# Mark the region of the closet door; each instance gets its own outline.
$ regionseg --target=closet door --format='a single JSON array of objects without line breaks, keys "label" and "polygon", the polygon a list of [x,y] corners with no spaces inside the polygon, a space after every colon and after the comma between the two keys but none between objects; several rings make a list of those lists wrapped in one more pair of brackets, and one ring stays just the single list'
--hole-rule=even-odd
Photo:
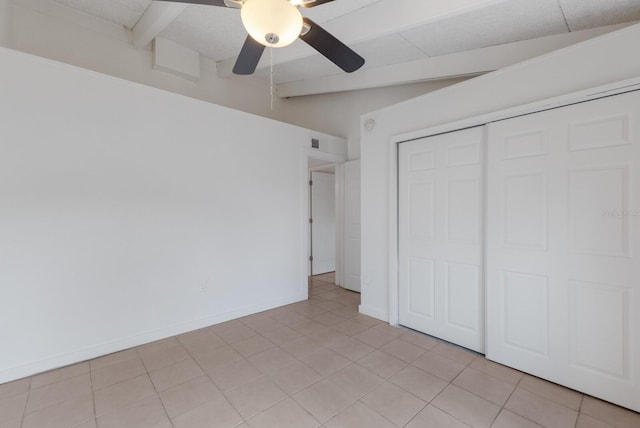
[{"label": "closet door", "polygon": [[399,157],[399,316],[400,324],[480,352],[484,352],[484,301],[482,244],[483,240],[483,155],[484,126],[400,144]]},{"label": "closet door", "polygon": [[640,407],[640,283],[640,92],[625,94],[489,124],[488,150],[487,275],[487,358],[636,410]]}]

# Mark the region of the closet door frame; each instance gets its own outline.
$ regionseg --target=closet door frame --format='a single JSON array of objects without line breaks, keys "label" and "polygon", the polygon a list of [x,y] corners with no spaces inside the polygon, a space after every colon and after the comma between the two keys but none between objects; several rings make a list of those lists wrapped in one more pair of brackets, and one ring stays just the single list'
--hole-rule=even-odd
[{"label": "closet door frame", "polygon": [[538,101],[520,106],[493,112],[437,126],[392,136],[390,139],[388,148],[389,152],[389,184],[388,205],[389,231],[388,229],[389,255],[388,262],[389,270],[388,285],[388,321],[390,325],[399,326],[399,278],[398,215],[399,204],[398,199],[399,165],[399,144],[423,138],[474,127],[483,126],[493,122],[544,111],[624,93],[640,90],[640,77],[637,77],[560,96]]}]

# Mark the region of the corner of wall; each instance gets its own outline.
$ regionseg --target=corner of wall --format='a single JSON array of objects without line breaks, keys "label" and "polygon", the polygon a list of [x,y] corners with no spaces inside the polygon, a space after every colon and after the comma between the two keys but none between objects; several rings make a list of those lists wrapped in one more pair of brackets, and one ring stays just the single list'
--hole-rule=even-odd
[{"label": "corner of wall", "polygon": [[373,307],[364,305],[359,305],[359,311],[360,313],[380,320],[388,323],[388,315],[387,311],[382,310],[378,308]]}]

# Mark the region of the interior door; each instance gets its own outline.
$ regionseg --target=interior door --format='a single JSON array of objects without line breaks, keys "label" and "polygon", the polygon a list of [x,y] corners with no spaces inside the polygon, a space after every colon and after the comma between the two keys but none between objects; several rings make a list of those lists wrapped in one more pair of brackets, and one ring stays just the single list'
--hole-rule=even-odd
[{"label": "interior door", "polygon": [[488,153],[487,292],[487,358],[636,410],[640,410],[640,335],[638,311],[640,307],[640,124],[640,92],[620,95],[503,121],[489,125]]},{"label": "interior door", "polygon": [[361,288],[361,236],[360,213],[361,192],[360,191],[360,160],[346,162],[344,165],[345,171],[345,275],[344,288],[354,291],[360,292]]},{"label": "interior door", "polygon": [[311,175],[312,186],[311,187],[311,251],[312,263],[311,274],[314,275],[335,271],[336,249],[336,240],[335,233],[336,229],[335,218],[335,178],[334,174],[313,171]]},{"label": "interior door", "polygon": [[399,320],[401,324],[480,352],[484,352],[484,297],[483,274],[483,190],[484,126],[399,144]]}]

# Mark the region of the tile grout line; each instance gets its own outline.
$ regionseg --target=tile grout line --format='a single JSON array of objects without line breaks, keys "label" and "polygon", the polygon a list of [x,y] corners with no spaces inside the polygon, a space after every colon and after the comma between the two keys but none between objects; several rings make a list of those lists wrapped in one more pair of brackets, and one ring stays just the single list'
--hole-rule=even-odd
[{"label": "tile grout line", "polygon": [[[68,398],[64,400],[55,402],[47,405],[41,408],[27,412],[28,402],[32,392],[48,388],[61,383],[73,380],[86,375],[89,375],[90,381],[91,383],[90,373],[82,373],[77,375],[41,386],[37,388],[33,388],[32,382],[33,378],[29,376],[30,382],[27,398],[23,414],[23,421],[21,425],[24,424],[24,420],[28,415],[38,413],[62,404],[68,401],[73,400]],[[90,384],[90,390],[92,394],[93,392],[92,388]],[[55,371],[60,369],[49,370],[51,371]],[[77,364],[85,363],[84,362],[76,363]]]},{"label": "tile grout line", "polygon": [[[425,403],[416,414],[412,416],[408,423],[415,418],[416,415],[429,405],[429,403],[416,396],[410,392],[405,390],[389,380],[396,374],[394,374],[387,378],[380,376],[365,367],[360,365],[357,361],[376,351],[378,351],[391,357],[399,360],[406,364],[405,368],[411,366],[411,364],[392,355],[380,349],[400,337],[403,333],[396,336],[390,340],[377,347],[371,345],[353,336],[347,336],[372,348],[372,351],[364,355],[357,360],[353,361],[344,368],[354,364],[372,373],[382,379],[382,383],[389,383],[390,385],[394,385],[406,393],[415,397]],[[329,420],[329,421],[337,416],[356,403],[360,403],[361,404],[392,424],[393,425],[397,425],[385,416],[368,406],[361,400],[380,386],[376,385],[375,387],[368,391],[334,415]],[[374,327],[379,324],[375,324],[355,334],[357,335]]]},{"label": "tile grout line", "polygon": [[[220,393],[221,396],[234,411],[239,415],[242,420],[237,426],[247,423],[245,418],[231,402],[228,398],[224,392],[216,383],[207,371],[206,371],[192,354],[190,350],[186,347],[182,343],[179,338],[178,341],[183,347],[189,356],[196,364],[204,374]],[[219,336],[214,332],[211,332],[214,334],[224,342],[225,344],[233,349],[230,344],[226,342],[223,338]],[[193,410],[192,409],[180,414],[175,416],[177,417],[183,414],[185,414]],[[200,405],[195,408],[199,408],[207,404],[207,403]],[[170,421],[173,427],[173,421],[170,417]],[[160,398],[161,402],[163,400]],[[205,328],[212,327],[210,326]]]},{"label": "tile grout line", "polygon": [[579,416],[581,412],[582,403],[584,398],[587,394],[559,384],[547,380],[528,373],[522,372],[523,376],[521,380],[518,385],[518,387],[523,380],[528,376],[561,388],[580,395],[580,404],[578,405],[578,409],[575,409],[557,401],[546,397],[537,392],[527,389],[523,387],[522,390],[546,401],[554,403],[568,410],[577,412]]},{"label": "tile grout line", "polygon": [[580,419],[580,415],[582,414],[582,406],[584,401],[585,395],[586,394],[582,394],[581,397],[580,403],[578,406],[578,412],[574,428],[578,428],[578,424]]},{"label": "tile grout line", "polygon": [[[433,402],[446,390],[448,386],[452,385],[453,380],[459,376],[459,374],[458,374],[437,394],[432,399],[428,404],[429,405],[426,406],[431,405],[435,408],[450,416],[454,419],[465,425],[468,425],[457,417],[451,414],[447,411],[446,410],[439,407],[435,404]],[[439,379],[443,379],[437,376]]]},{"label": "tile grout line", "polygon": [[482,374],[490,377],[498,381],[508,384],[500,379],[489,374],[477,370],[470,366],[474,359],[451,381],[449,385],[452,385],[461,389],[466,392],[475,396],[483,399],[486,401],[499,407],[499,410],[489,426],[491,427],[493,425],[500,414],[505,408],[506,404],[516,390],[518,386],[522,379],[523,378],[519,379],[517,384],[513,388],[509,395],[505,400],[503,404],[501,405],[475,393],[453,383],[466,369],[470,369]]},{"label": "tile grout line", "polygon": [[[468,426],[468,424],[467,424],[454,415],[453,415],[444,409],[443,409],[439,407],[435,404],[430,403],[433,407],[446,414],[457,421],[458,421],[463,424]],[[432,401],[436,399],[437,397],[434,397],[434,399]],[[439,392],[438,396],[441,394]]]},{"label": "tile grout line", "polygon": [[32,378],[31,378],[29,382],[29,387],[27,391],[27,396],[24,405],[20,423],[20,427],[22,428],[24,425],[25,419],[27,415],[26,416],[26,411],[29,400],[31,394]]},{"label": "tile grout line", "polygon": [[522,372],[519,372],[523,374],[522,375],[515,387],[505,402],[500,411],[501,414],[503,410],[506,410],[528,421],[537,425],[539,425],[537,422],[532,420],[525,416],[510,410],[510,409],[506,408],[506,406],[509,401],[513,395],[520,386],[520,385],[525,378],[526,373]]},{"label": "tile grout line", "polygon": [[[506,406],[515,392],[518,388],[524,378],[524,373],[520,372],[521,374],[520,378],[511,392],[505,401],[500,411],[501,414],[504,410],[511,411],[508,409],[506,409]],[[519,416],[527,420],[529,420],[528,418],[524,418],[525,417],[521,415],[517,415]],[[530,422],[538,424],[536,422],[532,421],[530,421]],[[516,414],[515,412],[512,413]]]},{"label": "tile grout line", "polygon": [[[251,419],[267,411],[281,403],[286,400],[290,399],[297,403],[294,399],[285,392],[283,391],[285,393],[285,397],[279,400],[268,407],[252,415],[247,418],[244,418],[244,416],[240,415],[245,423],[249,424],[249,419]],[[304,407],[300,406],[305,410]]]},{"label": "tile grout line", "polygon": [[[357,402],[361,404],[390,423],[395,426],[397,426],[398,425],[385,416],[373,409],[365,403],[360,400],[362,399],[357,400]],[[430,403],[426,403],[423,407],[404,424],[402,425],[403,427],[409,424],[412,420],[416,418],[418,414],[424,410],[429,404]],[[342,411],[339,413],[338,414],[342,413]],[[349,407],[352,405],[348,406]]]},{"label": "tile grout line", "polygon": [[[413,365],[413,363],[409,363],[409,366],[425,372],[441,380],[448,382],[448,384],[429,401],[427,403],[418,413],[422,411],[430,405],[445,413],[455,419],[466,425],[468,425],[457,417],[447,412],[447,411],[443,409],[432,403],[450,386],[454,386],[468,393],[484,400],[491,404],[499,407],[499,410],[492,420],[489,426],[490,427],[494,424],[497,418],[504,408],[504,405],[501,406],[496,403],[478,395],[471,391],[467,391],[466,389],[456,385],[453,382],[468,368],[476,370],[469,366],[480,356],[477,356],[469,362],[454,378],[449,381]],[[422,399],[411,392],[406,390],[398,385],[397,386],[404,391],[422,400]],[[488,374],[478,371],[478,372],[487,375],[497,380],[501,380]],[[407,424],[417,417],[417,414],[407,423]],[[510,395],[514,392],[517,387],[516,385]],[[508,397],[505,403],[508,401]],[[425,351],[429,352],[430,350]]]},{"label": "tile grout line", "polygon": [[[169,416],[165,406],[156,387],[151,378],[150,374],[137,346],[136,352],[145,370],[145,374],[149,380],[156,394],[158,400],[162,406],[164,413],[168,420],[172,428],[174,427],[173,421]],[[181,342],[177,339],[178,343]],[[132,378],[139,377],[135,376]],[[139,400],[139,402],[143,400]]]},{"label": "tile grout line", "polygon": [[88,363],[87,363],[89,367],[89,373],[91,392],[92,397],[93,413],[93,418],[97,427],[97,415],[95,399],[95,395],[93,385],[93,375],[90,364]]}]

